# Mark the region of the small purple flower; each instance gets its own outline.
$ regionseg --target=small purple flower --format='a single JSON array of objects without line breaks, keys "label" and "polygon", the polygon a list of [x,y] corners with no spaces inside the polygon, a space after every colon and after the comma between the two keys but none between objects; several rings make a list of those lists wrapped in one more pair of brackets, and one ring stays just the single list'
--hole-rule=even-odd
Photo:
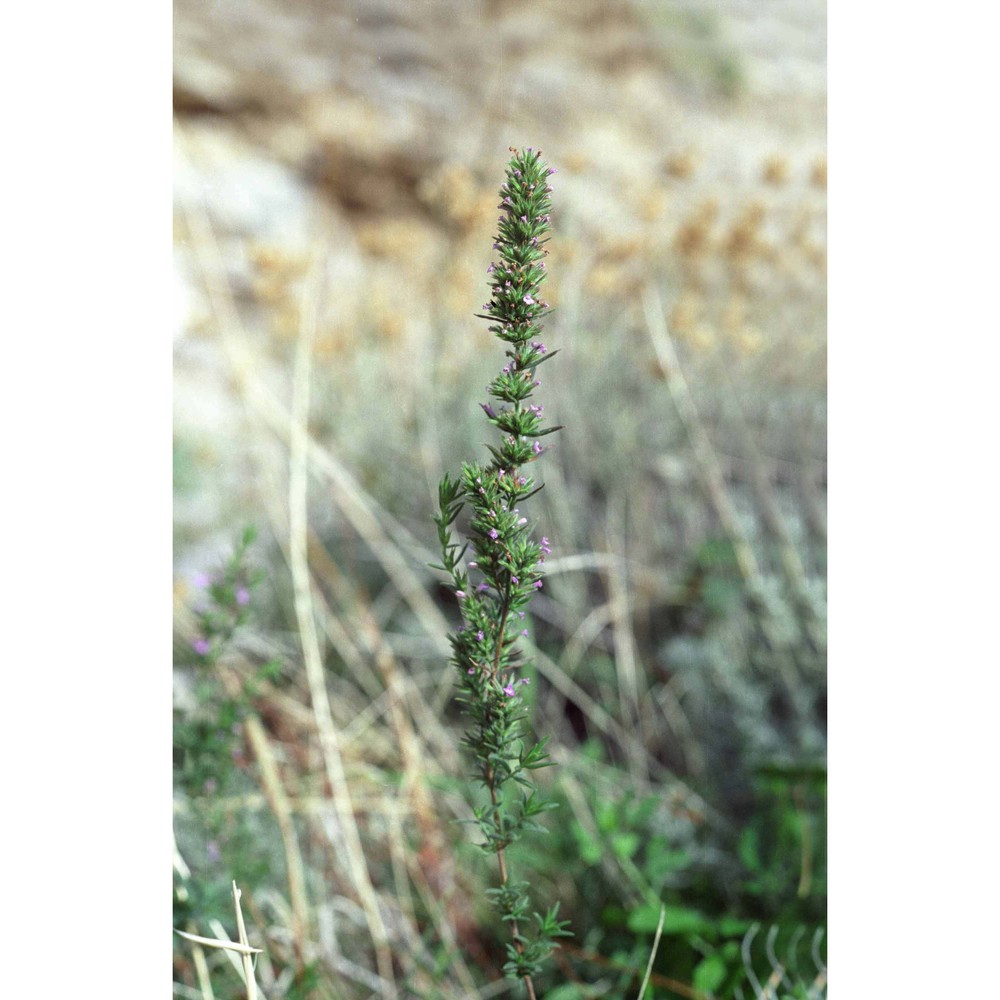
[{"label": "small purple flower", "polygon": [[201,589],[206,589],[212,585],[212,579],[209,575],[202,572],[197,572],[193,578],[193,583],[196,588]]},{"label": "small purple flower", "polygon": [[509,683],[502,689],[503,693],[509,697],[513,697],[515,694],[515,690],[513,684]]},{"label": "small purple flower", "polygon": [[491,539],[496,540],[499,536],[497,529],[491,528],[488,534]]},{"label": "small purple flower", "polygon": [[527,629],[523,630],[522,629],[521,635],[525,637],[528,637],[529,633]]},{"label": "small purple flower", "polygon": [[516,576],[511,575],[511,581],[514,585],[518,585],[519,583],[519,578]]},{"label": "small purple flower", "polygon": [[551,554],[551,549],[550,544],[547,536],[543,536],[541,540],[540,547],[542,552],[546,554]]},{"label": "small purple flower", "polygon": [[468,676],[469,675],[473,675],[475,673],[475,669],[470,667],[467,671]]},{"label": "small purple flower", "polygon": [[532,585],[536,589],[541,589],[543,585],[543,581],[542,580],[538,580]]},{"label": "small purple flower", "polygon": [[529,293],[523,297],[523,302],[530,305],[535,303],[535,301]]},{"label": "small purple flower", "polygon": [[250,600],[250,594],[247,588],[243,587],[239,587],[237,590],[235,595],[237,604],[241,606],[246,606]]},{"label": "small purple flower", "polygon": [[542,451],[542,447],[540,443],[536,440],[533,445],[532,448],[535,454],[535,455],[539,455]]},{"label": "small purple flower", "polygon": [[467,597],[467,595],[464,591],[460,590],[456,590],[455,593],[456,597],[463,599]]},{"label": "small purple flower", "polygon": [[558,172],[556,168],[549,167],[546,172],[548,176],[556,173]]},{"label": "small purple flower", "polygon": [[521,517],[517,522],[518,525],[522,525],[527,524],[527,518],[525,517]]},{"label": "small purple flower", "polygon": [[492,261],[488,268],[486,273],[491,274],[495,271],[496,267],[495,263],[493,262]]},{"label": "small purple flower", "polygon": [[530,684],[530,678],[523,678],[518,682],[522,685],[526,685]]},{"label": "small purple flower", "polygon": [[484,639],[484,634],[482,630],[478,630],[476,635],[477,641],[482,642]]},{"label": "small purple flower", "polygon": [[200,638],[191,643],[194,650],[198,655],[203,656],[207,655],[210,649],[210,644],[206,638]]},{"label": "small purple flower", "polygon": [[524,487],[527,483],[526,477],[522,476],[518,478],[518,485]]},{"label": "small purple flower", "polygon": [[474,561],[470,561],[468,565],[469,565],[469,568],[478,568],[478,563]]},{"label": "small purple flower", "polygon": [[489,588],[487,584],[484,582],[477,585],[477,592],[481,593],[486,592]]}]

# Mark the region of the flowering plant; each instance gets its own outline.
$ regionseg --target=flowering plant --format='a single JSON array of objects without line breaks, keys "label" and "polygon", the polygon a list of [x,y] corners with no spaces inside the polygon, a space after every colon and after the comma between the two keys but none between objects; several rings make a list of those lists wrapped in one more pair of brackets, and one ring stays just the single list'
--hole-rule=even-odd
[{"label": "flowering plant", "polygon": [[[504,434],[498,447],[488,446],[493,460],[487,465],[464,462],[458,480],[445,475],[439,486],[439,513],[435,516],[442,553],[441,569],[450,575],[462,616],[462,624],[450,637],[462,701],[472,724],[463,740],[475,759],[474,777],[489,793],[489,802],[474,810],[484,852],[497,856],[500,886],[487,891],[511,932],[504,973],[523,980],[529,997],[536,998],[532,978],[561,936],[569,936],[565,921],[558,921],[558,902],[543,915],[535,913],[536,931],[529,937],[527,882],[514,880],[506,850],[528,830],[544,830],[533,819],[556,805],[542,798],[530,779],[530,771],[550,765],[544,739],[529,746],[524,732],[521,689],[529,680],[518,673],[524,662],[517,641],[528,634],[523,625],[530,599],[543,586],[542,565],[551,548],[546,536],[535,542],[519,505],[540,490],[527,468],[546,451],[540,439],[562,428],[544,426],[543,407],[529,402],[539,384],[538,367],[556,355],[541,342],[542,319],[549,307],[538,295],[546,274],[544,238],[550,227],[550,175],[554,173],[531,147],[523,151],[514,148],[500,192],[498,231],[493,247],[500,258],[489,265],[493,292],[480,317],[491,321],[490,331],[507,344],[507,363],[486,389],[498,404],[481,404],[489,422]],[[466,544],[453,541],[451,527],[467,503],[471,510]],[[475,558],[462,565],[470,546]]]}]

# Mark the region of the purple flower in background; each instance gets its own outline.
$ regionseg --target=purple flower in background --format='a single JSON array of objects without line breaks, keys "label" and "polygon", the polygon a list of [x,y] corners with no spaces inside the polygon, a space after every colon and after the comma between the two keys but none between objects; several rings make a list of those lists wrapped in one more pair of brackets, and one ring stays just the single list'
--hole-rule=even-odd
[{"label": "purple flower in background", "polygon": [[245,587],[240,586],[237,590],[235,595],[237,604],[241,606],[246,606],[250,600],[250,591]]},{"label": "purple flower in background", "polygon": [[197,654],[203,656],[207,655],[210,649],[210,644],[206,638],[199,638],[192,643],[192,647]]},{"label": "purple flower in background", "polygon": [[546,554],[551,554],[551,549],[550,544],[547,536],[543,536],[540,543],[541,551]]},{"label": "purple flower in background", "polygon": [[499,536],[499,532],[495,528],[491,528],[488,534],[491,539],[496,540]]},{"label": "purple flower in background", "polygon": [[196,588],[201,589],[206,589],[210,587],[212,583],[212,579],[209,575],[202,572],[197,572],[193,578],[193,583]]},{"label": "purple flower in background", "polygon": [[482,630],[479,630],[476,635],[477,641],[482,642],[484,639],[484,634]]}]

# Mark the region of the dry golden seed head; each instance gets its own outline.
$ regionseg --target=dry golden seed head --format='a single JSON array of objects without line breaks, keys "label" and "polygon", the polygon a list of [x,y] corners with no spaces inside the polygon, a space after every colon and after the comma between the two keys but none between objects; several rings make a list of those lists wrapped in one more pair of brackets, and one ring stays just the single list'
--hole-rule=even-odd
[{"label": "dry golden seed head", "polygon": [[315,347],[316,356],[322,360],[334,359],[343,353],[349,340],[349,332],[341,327],[334,327],[319,334],[316,340]]},{"label": "dry golden seed head", "polygon": [[758,231],[766,213],[766,207],[760,201],[754,201],[746,205],[731,227],[724,241],[724,250],[728,255],[737,257],[747,255],[760,250],[763,246]]},{"label": "dry golden seed head", "polygon": [[674,247],[678,253],[684,256],[693,256],[701,254],[709,247],[711,240],[711,226],[698,217],[684,221],[677,229],[674,239]]},{"label": "dry golden seed head", "polygon": [[661,190],[655,190],[646,193],[640,204],[640,215],[644,222],[654,222],[661,218],[665,213],[669,205],[669,200],[666,194]]},{"label": "dry golden seed head", "polygon": [[620,265],[607,261],[603,261],[595,266],[590,272],[587,279],[587,290],[602,297],[620,294],[622,290],[624,274]]},{"label": "dry golden seed head", "polygon": [[672,154],[663,161],[663,168],[667,174],[678,179],[684,180],[691,177],[697,165],[697,156],[691,149]]},{"label": "dry golden seed head", "polygon": [[815,160],[811,168],[810,175],[810,183],[815,187],[826,190],[827,184],[827,158],[824,156]]},{"label": "dry golden seed head", "polygon": [[406,324],[406,316],[398,311],[380,313],[376,319],[376,332],[382,339],[392,342],[399,341],[405,332]]},{"label": "dry golden seed head", "polygon": [[774,186],[781,186],[787,182],[789,175],[789,169],[788,160],[781,154],[773,154],[765,160],[762,174],[762,178],[764,182]]},{"label": "dry golden seed head", "polygon": [[563,158],[563,167],[567,172],[574,173],[580,173],[586,171],[590,165],[590,159],[583,153],[577,151],[566,154]]},{"label": "dry golden seed head", "polygon": [[262,271],[278,270],[282,267],[283,256],[279,250],[270,246],[259,244],[253,244],[250,249],[250,261],[255,268]]}]

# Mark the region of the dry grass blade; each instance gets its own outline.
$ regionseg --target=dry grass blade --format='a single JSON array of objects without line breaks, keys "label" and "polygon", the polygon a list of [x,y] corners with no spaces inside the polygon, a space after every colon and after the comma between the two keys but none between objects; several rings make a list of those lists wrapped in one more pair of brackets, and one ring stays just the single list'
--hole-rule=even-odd
[{"label": "dry grass blade", "polygon": [[664,319],[662,303],[655,288],[647,287],[644,292],[643,303],[647,329],[675,409],[682,422],[693,452],[704,490],[732,544],[740,571],[748,586],[760,591],[760,569],[749,542],[741,528],[734,508],[726,489],[724,479],[716,454],[699,414],[680,364],[680,360]]},{"label": "dry grass blade", "polygon": [[643,1000],[646,988],[650,980],[653,966],[660,939],[665,918],[665,906],[661,904],[661,909],[652,947],[644,978],[637,996],[637,1000]]},{"label": "dry grass blade", "polygon": [[247,992],[247,1000],[257,1000],[257,988],[254,973],[252,956],[255,950],[249,947],[240,900],[242,894],[233,880],[232,888],[237,921],[238,935],[242,960],[244,980]]},{"label": "dry grass blade", "polygon": [[[292,930],[294,946],[300,960],[305,958],[309,921],[309,908],[304,867],[294,826],[291,803],[283,785],[277,763],[266,732],[258,716],[252,713],[244,720],[247,738],[258,765],[261,783],[269,806],[277,821],[285,855],[292,917]],[[225,688],[232,698],[238,696],[242,685],[234,671],[219,669]]]},{"label": "dry grass blade", "polygon": [[295,361],[291,418],[291,438],[289,482],[289,545],[296,617],[309,689],[325,766],[347,851],[347,864],[365,914],[374,948],[380,976],[395,994],[395,981],[387,931],[381,915],[362,846],[324,673],[312,599],[312,581],[308,565],[307,468],[308,463],[307,434],[312,342],[315,334],[319,293],[318,280],[310,283],[314,293],[304,302],[302,322]]},{"label": "dry grass blade", "polygon": [[261,949],[254,948],[240,943],[197,935],[175,929],[176,934],[191,942],[204,946],[229,950],[241,954],[253,955],[261,953]]}]

